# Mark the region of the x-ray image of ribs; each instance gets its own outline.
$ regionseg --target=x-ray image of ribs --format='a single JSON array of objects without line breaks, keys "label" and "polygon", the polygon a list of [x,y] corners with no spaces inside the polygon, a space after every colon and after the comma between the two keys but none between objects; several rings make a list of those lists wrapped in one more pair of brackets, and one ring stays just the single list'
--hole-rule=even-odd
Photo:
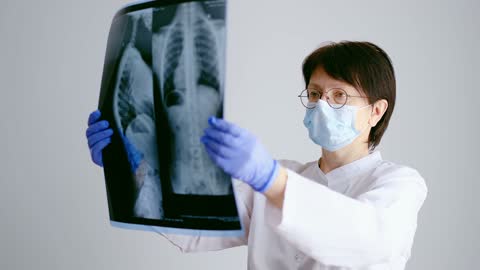
[{"label": "x-ray image of ribs", "polygon": [[222,112],[223,100],[223,77],[220,72],[224,54],[224,44],[220,44],[219,37],[224,29],[224,21],[211,19],[204,11],[201,3],[190,2],[178,6],[174,17],[170,24],[162,27],[153,34],[153,69],[158,78],[163,102],[160,106],[166,113],[169,127],[174,139],[170,147],[172,162],[170,166],[170,173],[173,192],[181,194],[216,195],[232,194],[230,177],[226,174],[210,160],[200,140],[204,130],[208,125],[208,117],[212,115],[220,116]]},{"label": "x-ray image of ribs", "polygon": [[[137,191],[136,201],[134,207],[134,214],[138,217],[157,219],[163,218],[162,197],[159,174],[158,154],[156,144],[156,131],[154,118],[153,99],[153,85],[152,70],[143,60],[138,49],[134,47],[133,42],[130,42],[126,47],[121,58],[118,68],[116,85],[114,91],[113,103],[114,117],[120,133],[133,145],[133,149],[126,147],[126,151],[136,151],[138,155],[143,157],[133,173]],[[135,153],[128,153],[130,158]]]}]

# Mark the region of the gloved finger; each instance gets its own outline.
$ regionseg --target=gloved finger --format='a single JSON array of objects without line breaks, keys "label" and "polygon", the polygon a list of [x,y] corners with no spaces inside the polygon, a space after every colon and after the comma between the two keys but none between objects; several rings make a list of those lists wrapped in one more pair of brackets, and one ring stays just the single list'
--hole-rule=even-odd
[{"label": "gloved finger", "polygon": [[112,141],[110,140],[112,139],[108,138],[106,139],[105,139],[96,143],[91,149],[91,156],[94,163],[102,167],[103,166],[102,153],[103,149]]},{"label": "gloved finger", "polygon": [[235,152],[230,147],[223,145],[219,143],[207,136],[203,136],[201,139],[205,146],[207,148],[217,155],[223,158],[229,158],[234,156]]},{"label": "gloved finger", "polygon": [[237,139],[238,138],[234,136],[229,133],[227,133],[211,127],[209,127],[204,130],[205,137],[206,136],[210,138],[218,143],[227,146],[232,147],[234,146]]},{"label": "gloved finger", "polygon": [[105,120],[103,120],[98,122],[97,122],[91,125],[87,128],[86,133],[87,138],[95,133],[96,133],[105,129],[108,128],[109,124],[109,122]]},{"label": "gloved finger", "polygon": [[208,118],[209,125],[224,132],[230,133],[233,136],[238,136],[242,133],[243,129],[236,125],[223,119],[217,118],[213,116],[212,116]]},{"label": "gloved finger", "polygon": [[113,134],[113,130],[110,128],[107,129],[100,132],[95,133],[88,137],[88,143],[89,147],[91,147],[99,141],[104,139],[106,138],[110,138]]},{"label": "gloved finger", "polygon": [[91,113],[90,114],[88,120],[88,124],[89,126],[95,122],[100,118],[101,114],[101,113],[98,109],[96,110]]},{"label": "gloved finger", "polygon": [[221,164],[225,164],[226,163],[226,159],[216,153],[210,148],[206,146],[205,149],[207,153],[211,159],[216,165],[221,166]]}]

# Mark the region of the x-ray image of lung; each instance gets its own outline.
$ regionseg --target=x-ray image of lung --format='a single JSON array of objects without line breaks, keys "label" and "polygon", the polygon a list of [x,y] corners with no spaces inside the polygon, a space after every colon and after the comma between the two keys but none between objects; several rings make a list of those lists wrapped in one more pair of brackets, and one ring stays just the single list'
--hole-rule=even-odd
[{"label": "x-ray image of lung", "polygon": [[102,151],[111,223],[115,226],[135,229],[160,231],[166,227],[170,233],[174,227],[181,233],[191,230],[203,230],[213,235],[235,235],[243,233],[237,210],[230,176],[213,163],[207,154],[200,139],[211,115],[223,118],[223,107],[225,67],[225,1],[157,1],[143,2],[125,7],[115,15],[109,34],[99,104],[103,119],[108,120],[114,132],[111,143]]},{"label": "x-ray image of lung", "polygon": [[171,144],[167,145],[171,154],[169,158],[171,164],[169,174],[174,193],[183,194],[225,195],[231,193],[229,178],[223,171],[212,163],[199,139],[208,125],[208,117],[212,115],[222,116],[223,88],[223,76],[219,73],[223,70],[224,48],[224,21],[211,19],[203,10],[202,3],[191,2],[180,5],[175,8],[162,8],[154,11],[158,13],[165,13],[173,15],[172,19],[167,21],[164,16],[155,16],[153,23],[153,69],[159,81],[161,106],[158,108],[165,117],[165,127],[171,135]]},{"label": "x-ray image of lung", "polygon": [[142,59],[140,54],[136,48],[129,46],[124,52],[119,67],[119,75],[115,89],[113,100],[113,109],[115,121],[121,135],[124,141],[129,140],[123,144],[130,144],[126,149],[135,182],[137,197],[135,201],[134,215],[138,217],[153,218],[160,219],[163,214],[163,210],[161,206],[161,198],[162,198],[159,174],[158,152],[156,147],[151,147],[156,144],[156,135],[153,106],[153,86],[151,70]]}]

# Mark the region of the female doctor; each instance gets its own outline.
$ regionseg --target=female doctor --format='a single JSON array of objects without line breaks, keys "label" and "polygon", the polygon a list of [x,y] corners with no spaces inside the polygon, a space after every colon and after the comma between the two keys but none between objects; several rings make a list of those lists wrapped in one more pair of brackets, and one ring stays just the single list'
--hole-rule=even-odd
[{"label": "female doctor", "polygon": [[[374,150],[379,143],[387,127],[394,108],[396,92],[394,71],[389,57],[381,48],[369,42],[342,41],[325,44],[314,51],[304,60],[302,69],[306,87],[299,95],[306,112],[303,122],[312,141],[321,147],[321,158],[304,164],[291,160],[274,160],[255,136],[248,131],[230,122],[210,116],[208,127],[200,139],[212,160],[227,173],[240,181],[234,181],[240,215],[246,231],[246,237],[221,238],[202,236],[168,235],[161,233],[183,252],[218,250],[248,244],[248,269],[404,269],[409,258],[417,223],[417,215],[427,195],[427,187],[421,175],[414,169],[382,159],[380,152]],[[97,165],[102,166],[102,150],[110,141],[112,133],[105,120],[99,121],[100,114],[98,110],[90,114],[87,137],[92,159]]]}]

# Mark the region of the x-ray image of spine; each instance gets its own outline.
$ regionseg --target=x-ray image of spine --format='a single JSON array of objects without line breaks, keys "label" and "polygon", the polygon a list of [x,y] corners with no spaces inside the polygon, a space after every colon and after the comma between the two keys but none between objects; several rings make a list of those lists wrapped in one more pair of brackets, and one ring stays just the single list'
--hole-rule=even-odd
[{"label": "x-ray image of spine", "polygon": [[154,118],[153,91],[153,81],[152,70],[145,62],[141,54],[142,48],[138,48],[138,43],[135,42],[138,29],[151,27],[151,12],[130,18],[133,22],[133,31],[131,40],[126,46],[119,64],[116,85],[114,91],[113,104],[114,116],[117,126],[122,137],[131,167],[132,173],[136,188],[136,199],[134,207],[134,216],[155,219],[161,219],[163,215],[161,185],[160,186],[158,155],[156,144],[156,131]]},{"label": "x-ray image of spine", "polygon": [[223,104],[223,82],[224,48],[225,23],[224,19],[214,19],[204,11],[204,3],[189,2],[179,5],[170,16],[171,20],[153,30],[152,63],[154,71],[159,81],[160,95],[162,100],[161,109],[165,112],[169,128],[173,138],[170,145],[171,161],[169,174],[173,193],[181,194],[210,195],[227,195],[232,193],[230,177],[226,174],[211,161],[200,141],[203,131],[208,125],[208,117],[212,115],[222,116]]}]

